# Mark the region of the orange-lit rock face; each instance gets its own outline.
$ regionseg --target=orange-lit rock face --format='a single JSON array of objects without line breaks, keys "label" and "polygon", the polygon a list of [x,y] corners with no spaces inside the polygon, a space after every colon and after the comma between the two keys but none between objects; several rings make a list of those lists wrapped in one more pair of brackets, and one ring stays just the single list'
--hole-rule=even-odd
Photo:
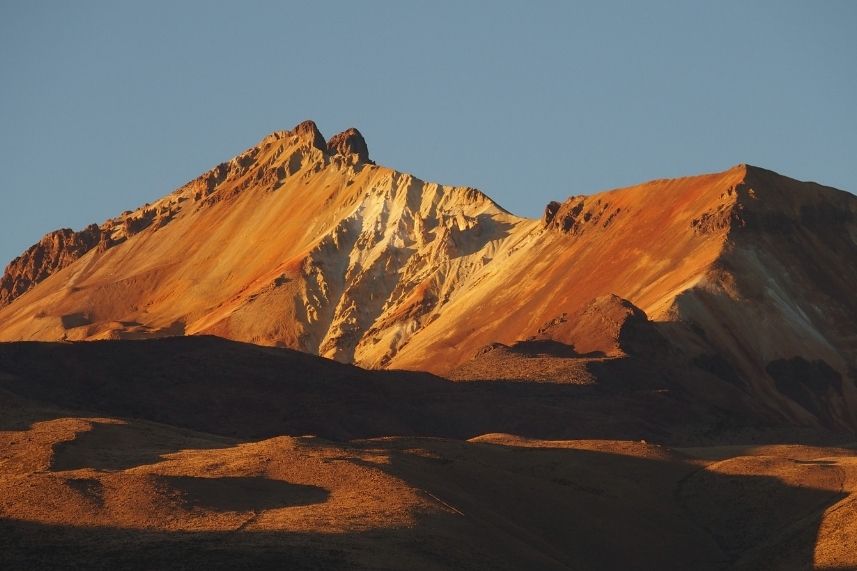
[{"label": "orange-lit rock face", "polygon": [[100,243],[102,236],[100,228],[94,224],[77,233],[69,229],[58,230],[48,234],[9,264],[0,281],[0,306],[6,305],[53,273],[74,262],[91,249]]},{"label": "orange-lit rock face", "polygon": [[[625,354],[618,341],[624,320],[638,310],[649,317],[657,334],[689,359],[723,357],[749,393],[760,395],[793,418],[807,420],[817,408],[838,424],[853,425],[857,401],[854,387],[857,263],[857,200],[850,194],[743,165],[715,174],[654,182],[549,204],[540,221],[511,216],[477,189],[431,184],[371,162],[365,139],[353,128],[325,141],[313,122],[304,122],[291,131],[274,132],[255,146],[154,203],[78,233],[53,233],[10,265],[0,287],[0,339],[100,339],[207,333],[259,344],[286,346],[365,366],[424,369],[444,374],[472,358],[482,346],[537,337],[548,323],[580,351]],[[804,381],[779,366],[803,358],[795,371],[834,371],[841,381]],[[589,312],[594,299],[625,299],[633,310],[612,303]],[[575,322],[558,325],[563,315]]]},{"label": "orange-lit rock face", "polygon": [[488,267],[480,278],[480,287],[471,289],[457,299],[444,314],[423,331],[393,364],[412,368],[419,360],[419,352],[449,354],[437,362],[460,361],[470,357],[476,349],[492,341],[509,342],[535,334],[544,323],[564,313],[571,315],[595,298],[611,293],[627,299],[656,319],[664,315],[678,294],[696,284],[719,256],[725,243],[727,228],[701,234],[691,225],[694,218],[713,208],[731,208],[735,199],[729,192],[743,179],[743,167],[721,174],[655,182],[586,197],[574,197],[548,212],[539,227],[531,229],[520,245],[504,259]]},{"label": "orange-lit rock face", "polygon": [[75,259],[52,254],[31,276],[13,264],[3,282],[12,284],[6,297],[15,302],[2,309],[2,339],[79,339],[122,338],[206,332],[262,344],[290,346],[341,360],[382,366],[476,272],[486,265],[513,231],[532,222],[508,214],[476,189],[436,185],[368,162],[368,147],[355,129],[333,137],[329,148],[313,123],[306,121],[290,132],[274,132],[257,145],[152,204],[94,227],[105,240],[100,248],[96,239],[74,250]]},{"label": "orange-lit rock face", "polygon": [[611,294],[600,297],[585,305],[573,315],[563,313],[545,323],[530,340],[539,341],[555,341],[571,347],[577,355],[586,355],[614,357],[629,354],[651,352],[659,349],[660,334],[654,329],[644,312],[629,302],[615,295]]}]

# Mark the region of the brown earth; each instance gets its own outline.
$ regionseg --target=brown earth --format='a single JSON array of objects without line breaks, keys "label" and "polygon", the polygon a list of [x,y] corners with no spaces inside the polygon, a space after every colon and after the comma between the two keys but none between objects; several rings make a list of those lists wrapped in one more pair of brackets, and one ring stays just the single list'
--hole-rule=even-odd
[{"label": "brown earth", "polygon": [[0,344],[0,565],[7,569],[293,568],[298,569],[630,569],[845,569],[857,563],[855,450],[824,430],[761,420],[750,407],[731,411],[695,402],[658,371],[624,357],[572,358],[526,349],[515,357],[591,364],[586,385],[528,379],[451,381],[424,373],[369,371],[299,352],[197,336],[135,341]]},{"label": "brown earth", "polygon": [[4,392],[0,403],[0,561],[5,569],[114,568],[467,569],[847,569],[857,565],[857,502],[857,451],[850,447],[797,446],[712,447],[677,449],[636,441],[598,440],[538,440],[492,433],[465,441],[434,438],[399,437],[335,442],[311,436],[281,436],[260,440],[217,436],[139,419],[92,416],[38,404]]}]

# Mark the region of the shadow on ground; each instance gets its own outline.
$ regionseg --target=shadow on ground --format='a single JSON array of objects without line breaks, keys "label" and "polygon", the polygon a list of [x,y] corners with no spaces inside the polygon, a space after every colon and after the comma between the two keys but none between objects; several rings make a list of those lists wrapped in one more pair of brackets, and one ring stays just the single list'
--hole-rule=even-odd
[{"label": "shadow on ground", "polygon": [[[363,442],[358,448],[385,448],[392,462],[379,468],[417,489],[436,504],[437,510],[417,514],[414,526],[387,527],[377,521],[371,530],[339,533],[254,530],[192,533],[67,525],[47,525],[28,521],[0,520],[0,561],[5,569],[79,568],[83,569],[228,568],[281,569],[447,569],[760,569],[812,569],[816,536],[823,511],[846,495],[838,491],[784,484],[779,478],[762,474],[724,475],[704,470],[678,457],[653,459],[590,450],[527,448],[438,440],[413,439],[409,441]],[[295,509],[309,503],[326,501],[328,492],[313,486],[299,486],[257,478],[217,478],[165,477],[164,483],[179,490],[190,503],[213,511]]]},{"label": "shadow on ground", "polygon": [[657,367],[620,359],[590,365],[599,381],[594,387],[521,381],[454,382],[424,373],[401,371],[370,371],[286,349],[255,346],[214,337],[195,336],[136,341],[68,343],[0,343],[0,388],[30,399],[48,401],[46,405],[127,418],[139,418],[235,438],[255,439],[284,434],[313,434],[336,440],[392,435],[414,435],[465,438],[491,432],[505,432],[541,438],[641,439],[678,445],[692,445],[728,441],[748,442],[761,439],[791,441],[822,437],[817,428],[804,429],[756,414],[741,400],[706,401],[689,392]]}]

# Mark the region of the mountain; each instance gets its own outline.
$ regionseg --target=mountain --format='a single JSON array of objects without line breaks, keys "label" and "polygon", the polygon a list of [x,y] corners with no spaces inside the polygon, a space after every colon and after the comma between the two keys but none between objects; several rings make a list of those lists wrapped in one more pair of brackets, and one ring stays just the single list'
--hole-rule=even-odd
[{"label": "mountain", "polygon": [[304,122],[288,132],[274,132],[252,148],[153,203],[77,233],[65,230],[53,233],[11,263],[1,281],[3,339],[101,339],[208,333],[261,344],[291,347],[340,360],[378,366],[385,364],[412,335],[501,249],[514,247],[507,238],[517,228],[535,223],[511,215],[475,189],[431,184],[370,162],[366,142],[354,128],[325,141],[313,122]]},{"label": "mountain", "polygon": [[513,216],[476,189],[428,183],[372,162],[365,139],[353,128],[326,141],[312,121],[277,133],[155,202],[79,232],[64,229],[48,235],[9,265],[0,283],[0,340],[97,340],[209,334],[250,343],[292,348],[364,367],[424,370],[461,379],[536,378],[546,366],[570,383],[593,383],[620,370],[659,371],[680,381],[692,397],[727,407],[751,406],[763,417],[840,430],[857,429],[857,303],[852,294],[857,275],[857,197],[837,189],[797,181],[754,166],[739,165],[724,172],[648,183],[548,204],[540,221]]},{"label": "mountain", "polygon": [[0,567],[14,569],[88,568],[501,569],[851,569],[857,564],[857,463],[853,439],[857,426],[857,300],[857,197],[744,164],[713,174],[654,182],[549,204],[540,220],[515,217],[476,189],[433,184],[373,163],[363,136],[353,128],[326,140],[311,121],[278,133],[151,204],[82,230],[53,231],[10,263],[0,281],[0,442]]}]

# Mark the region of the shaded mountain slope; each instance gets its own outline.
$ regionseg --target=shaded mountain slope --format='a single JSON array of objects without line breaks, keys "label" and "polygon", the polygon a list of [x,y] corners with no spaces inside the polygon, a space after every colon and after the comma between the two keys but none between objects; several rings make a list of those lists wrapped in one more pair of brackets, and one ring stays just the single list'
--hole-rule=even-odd
[{"label": "shaded mountain slope", "polygon": [[590,383],[562,384],[523,377],[498,380],[498,376],[460,375],[458,383],[425,373],[368,370],[288,349],[262,347],[205,335],[157,339],[66,343],[0,343],[0,389],[57,407],[90,411],[90,414],[139,418],[231,437],[246,438],[312,434],[338,440],[393,435],[411,435],[468,438],[492,431],[541,438],[596,438],[641,439],[678,445],[759,441],[825,440],[837,437],[824,428],[795,427],[778,415],[766,413],[738,391],[712,391],[707,399],[698,399],[685,387],[690,383],[718,383],[702,371],[676,369],[642,359],[599,359],[581,363],[579,359],[558,363],[585,372]]}]

